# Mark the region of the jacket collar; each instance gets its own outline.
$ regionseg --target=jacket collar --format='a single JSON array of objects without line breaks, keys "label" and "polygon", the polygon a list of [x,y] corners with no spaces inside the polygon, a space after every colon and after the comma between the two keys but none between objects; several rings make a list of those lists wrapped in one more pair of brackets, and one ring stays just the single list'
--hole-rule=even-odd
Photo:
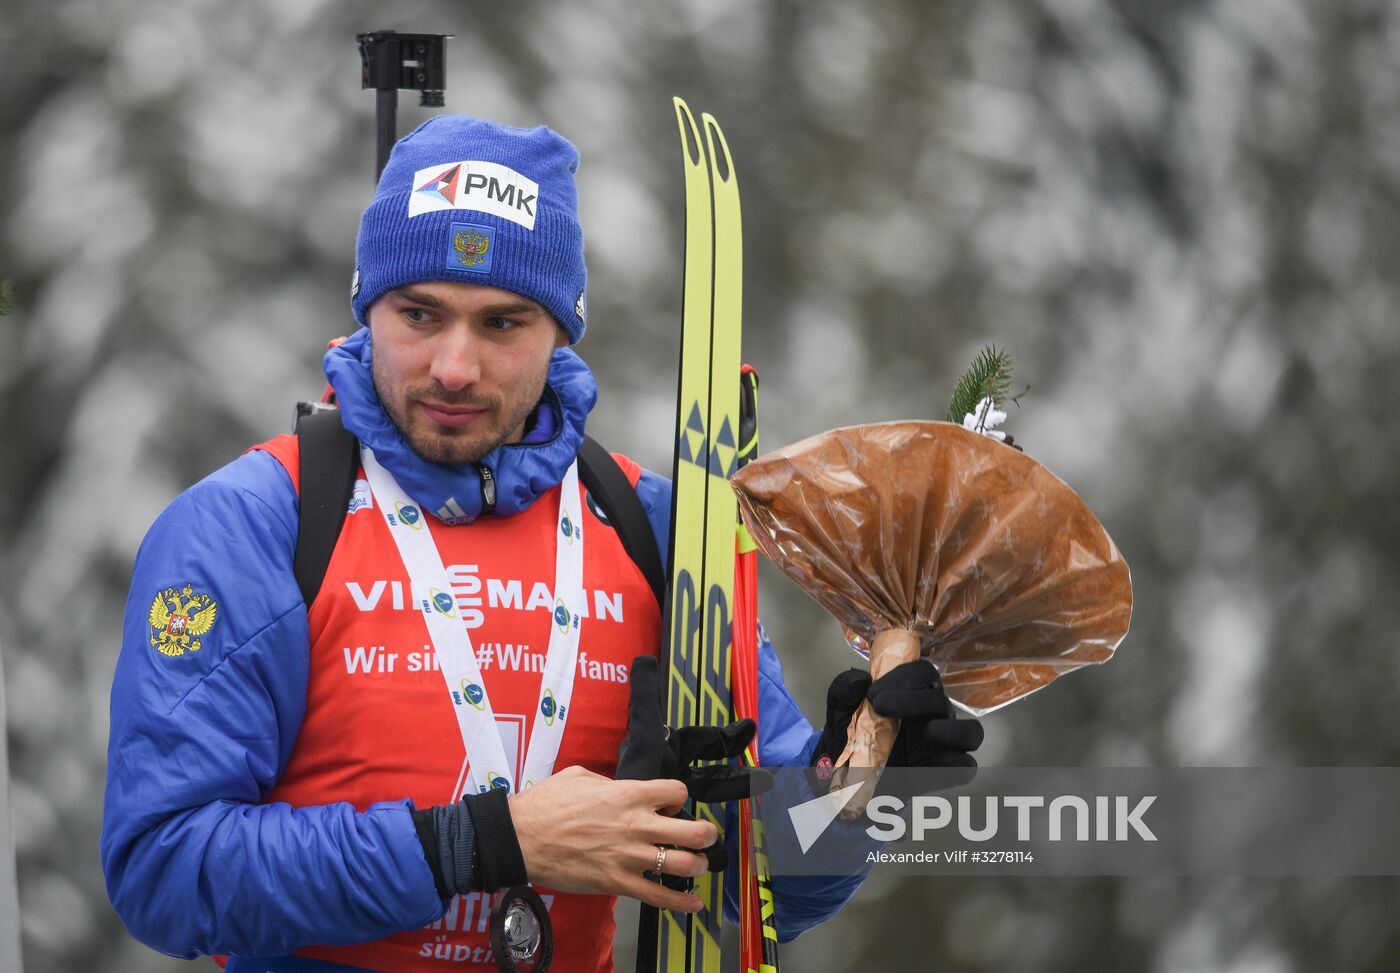
[{"label": "jacket collar", "polygon": [[448,465],[431,462],[417,456],[384,410],[371,378],[372,346],[369,329],[363,328],[329,352],[324,357],[324,372],[336,393],[345,427],[369,448],[415,502],[448,523],[466,523],[482,515],[484,504],[482,467],[487,468],[496,492],[494,515],[516,514],[562,481],[583,440],[586,418],[597,399],[597,385],[587,365],[569,347],[554,351],[544,391],[532,429],[521,443],[502,445],[475,464]]}]

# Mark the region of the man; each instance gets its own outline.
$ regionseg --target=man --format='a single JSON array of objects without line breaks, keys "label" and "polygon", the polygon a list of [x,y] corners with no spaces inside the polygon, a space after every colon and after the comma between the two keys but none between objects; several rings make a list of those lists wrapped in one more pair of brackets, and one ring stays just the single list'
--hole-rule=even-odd
[{"label": "man", "polygon": [[[614,896],[627,895],[671,910],[695,911],[699,899],[643,875],[698,876],[717,837],[712,825],[669,816],[688,796],[681,780],[614,780],[635,674],[653,688],[658,649],[661,617],[652,590],[611,529],[582,498],[574,464],[597,387],[571,346],[584,335],[585,273],[573,178],[577,151],[555,132],[445,116],[432,119],[397,144],[361,223],[352,306],[364,328],[325,356],[345,427],[362,443],[360,478],[319,595],[305,605],[291,569],[298,522],[297,440],[283,436],[258,446],[177,498],[151,528],[137,557],[115,684],[102,852],[112,903],[136,938],[172,955],[230,953],[230,970],[435,969],[443,963],[491,965],[487,931],[490,893],[529,880],[543,894],[557,939],[557,969],[611,969]],[[764,644],[759,678],[764,762],[808,766],[820,743],[783,686],[776,655]],[[850,879],[779,881],[776,892],[783,939],[833,914],[859,884]],[[618,456],[664,549],[671,500],[668,482]],[[829,751],[845,723],[820,738]]]}]

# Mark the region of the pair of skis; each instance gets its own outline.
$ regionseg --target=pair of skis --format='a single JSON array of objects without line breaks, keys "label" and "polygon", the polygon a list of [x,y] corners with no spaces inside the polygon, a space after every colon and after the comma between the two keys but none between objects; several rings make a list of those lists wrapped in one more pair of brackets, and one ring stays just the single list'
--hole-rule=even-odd
[{"label": "pair of skis", "polygon": [[[668,726],[723,725],[738,715],[756,717],[756,621],[751,550],[745,591],[736,606],[737,501],[728,481],[740,465],[741,426],[742,230],[737,181],[726,140],[715,118],[703,113],[699,127],[684,100],[673,99],[682,143],[686,209],[684,292],[668,587],[664,612],[665,707]],[[643,907],[639,930],[637,970],[671,973],[719,973],[723,875],[705,874],[695,884],[704,908],[694,916]],[[776,969],[776,935],[765,859],[753,855],[751,821],[744,801],[741,908],[745,929],[744,968],[756,972]],[[723,828],[714,808],[698,803],[693,813]],[[757,764],[756,742],[744,762]],[[738,714],[730,685],[738,687]],[[732,684],[732,667],[737,665],[740,677]],[[747,614],[741,626],[736,613],[742,608]],[[766,904],[767,931],[760,921]]]}]

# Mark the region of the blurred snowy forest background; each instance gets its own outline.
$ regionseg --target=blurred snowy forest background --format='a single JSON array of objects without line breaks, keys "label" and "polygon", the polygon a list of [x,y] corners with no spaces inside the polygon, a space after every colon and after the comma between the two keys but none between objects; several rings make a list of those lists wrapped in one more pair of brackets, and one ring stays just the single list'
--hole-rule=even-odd
[{"label": "blurred snowy forest background", "polygon": [[[447,110],[554,127],[576,142],[590,273],[590,330],[580,350],[601,377],[594,436],[668,472],[681,260],[681,179],[671,94],[721,119],[737,160],[746,222],[746,356],[763,373],[763,442],[770,448],[840,424],[941,414],[956,374],[987,341],[1010,347],[1029,392],[1008,428],[1098,511],[1134,569],[1137,617],[1118,657],[988,718],[983,763],[1002,765],[1390,765],[1399,763],[1400,437],[1391,426],[1400,398],[1400,8],[1381,0],[865,0],[583,0],[573,3],[74,0],[6,0],[0,34],[0,276],[13,278],[16,312],[0,321],[0,623],[26,965],[31,973],[184,969],[131,941],[107,904],[97,859],[109,692],[132,556],[148,524],[174,495],[254,442],[288,429],[293,401],[318,393],[324,341],[353,327],[347,297],[358,216],[372,189],[374,96],[360,90],[354,33],[379,28],[456,34],[448,46]],[[838,918],[783,951],[791,971],[1356,971],[1400,968],[1400,884],[1396,880],[876,878]],[[807,714],[819,721],[830,676],[853,661],[834,626],[775,571],[767,572],[762,609]],[[631,911],[621,920],[618,953],[630,967]],[[402,133],[427,115],[403,94]]]}]

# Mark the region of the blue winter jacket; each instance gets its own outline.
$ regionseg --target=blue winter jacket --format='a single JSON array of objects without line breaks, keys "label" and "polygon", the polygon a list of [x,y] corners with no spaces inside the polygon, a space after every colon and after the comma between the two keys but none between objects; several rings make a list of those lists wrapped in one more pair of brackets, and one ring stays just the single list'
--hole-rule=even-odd
[{"label": "blue winter jacket", "polygon": [[[432,923],[443,911],[405,800],[377,804],[362,812],[347,803],[305,807],[262,803],[289,761],[305,712],[310,650],[306,610],[292,572],[299,498],[284,468],[269,454],[254,450],[179,495],[151,527],[137,554],[112,696],[109,759],[101,851],[110,900],[133,936],[157,950],[185,958],[223,952],[244,956],[277,956],[307,945],[363,942]],[[556,351],[535,426],[523,443],[501,447],[481,461],[496,473],[498,517],[518,511],[559,482],[576,452],[597,393],[592,374],[572,350]],[[421,507],[435,511],[450,498],[474,517],[481,512],[480,479],[475,466],[450,467],[424,462],[410,450],[380,406],[370,379],[368,330],[327,354],[327,374],[337,391],[347,427],[369,446]],[[785,687],[778,658],[765,638],[759,651],[761,762],[774,766],[808,765],[817,736]],[[200,637],[192,624],[186,637],[203,643],[175,664],[157,650],[151,604],[157,593],[190,582],[217,602],[217,623]],[[853,893],[861,880],[779,877],[774,882],[779,939],[786,940],[833,915]],[[663,552],[669,535],[670,483],[647,471],[636,487]],[[731,859],[726,900],[732,922],[738,869]]]}]

